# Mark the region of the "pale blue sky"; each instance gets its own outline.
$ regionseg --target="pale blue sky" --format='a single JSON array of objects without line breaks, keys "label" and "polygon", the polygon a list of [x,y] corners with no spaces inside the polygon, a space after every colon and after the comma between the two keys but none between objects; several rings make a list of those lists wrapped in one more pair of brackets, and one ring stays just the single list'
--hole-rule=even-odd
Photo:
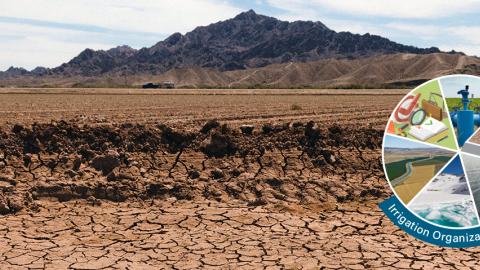
[{"label": "pale blue sky", "polygon": [[230,18],[243,11],[253,9],[258,13],[276,17],[287,21],[302,20],[320,21],[335,31],[348,31],[361,34],[368,33],[380,35],[401,43],[423,47],[435,46],[445,50],[454,49],[472,55],[480,55],[480,19],[476,15],[480,13],[480,1],[473,0],[459,1],[433,0],[417,1],[410,0],[394,1],[372,0],[367,1],[359,0],[299,0],[295,1],[277,0],[184,0],[178,1],[162,0],[16,0],[0,0],[0,70],[4,70],[13,65],[31,69],[38,65],[53,67],[69,60],[85,48],[104,49],[126,44],[136,48],[150,46],[176,32],[186,33],[201,25],[205,25]]},{"label": "pale blue sky", "polygon": [[421,149],[428,148],[435,148],[433,146],[405,139],[393,136],[391,136],[387,134],[385,137],[384,147],[387,148],[401,148],[412,149],[423,148]]},{"label": "pale blue sky", "polygon": [[440,79],[441,84],[444,95],[448,98],[461,98],[461,95],[457,94],[459,90],[464,90],[466,85],[469,85],[469,89],[470,95],[473,94],[475,98],[480,97],[480,78],[471,76],[459,75],[447,77]]}]

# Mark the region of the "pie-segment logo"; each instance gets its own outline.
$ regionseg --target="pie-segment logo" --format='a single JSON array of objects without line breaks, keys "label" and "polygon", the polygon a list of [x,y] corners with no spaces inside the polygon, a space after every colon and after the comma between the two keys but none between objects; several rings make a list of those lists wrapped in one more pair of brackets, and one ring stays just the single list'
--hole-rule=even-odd
[{"label": "pie-segment logo", "polygon": [[405,231],[418,239],[441,246],[452,247],[465,247],[480,246],[480,172],[480,110],[480,77],[467,75],[450,75],[431,80],[415,88],[402,99],[394,110],[387,125],[383,141],[382,158],[386,177],[394,195],[380,204],[381,208],[394,223]]}]

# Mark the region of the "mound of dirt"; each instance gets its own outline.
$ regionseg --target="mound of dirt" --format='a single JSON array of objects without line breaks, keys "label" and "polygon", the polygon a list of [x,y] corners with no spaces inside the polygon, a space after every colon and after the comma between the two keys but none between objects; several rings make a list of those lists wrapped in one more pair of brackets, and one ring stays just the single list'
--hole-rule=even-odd
[{"label": "mound of dirt", "polygon": [[322,126],[312,122],[302,123],[266,124],[261,130],[245,132],[242,128],[234,129],[212,120],[197,131],[176,129],[162,125],[147,125],[117,124],[100,126],[78,125],[75,121],[23,126],[16,125],[11,131],[0,131],[0,154],[2,165],[0,169],[0,182],[4,186],[0,195],[0,213],[6,214],[35,206],[34,199],[55,198],[61,201],[83,199],[91,201],[106,200],[116,201],[176,198],[182,200],[197,200],[209,199],[224,202],[231,200],[242,200],[253,206],[267,204],[320,205],[327,207],[338,202],[379,198],[387,195],[380,158],[381,131],[369,128],[346,128],[339,126]]}]

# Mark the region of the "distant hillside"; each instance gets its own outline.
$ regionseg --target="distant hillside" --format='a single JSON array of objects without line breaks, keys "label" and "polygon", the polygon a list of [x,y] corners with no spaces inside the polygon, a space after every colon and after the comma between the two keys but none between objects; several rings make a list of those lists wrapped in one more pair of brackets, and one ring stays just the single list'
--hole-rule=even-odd
[{"label": "distant hillside", "polygon": [[0,86],[115,86],[140,84],[147,80],[170,80],[182,86],[240,87],[257,85],[291,87],[301,86],[316,87],[359,85],[383,85],[411,83],[415,81],[428,79],[432,76],[461,71],[473,73],[477,72],[477,59],[453,52],[449,53],[440,52],[438,48],[419,48],[400,44],[379,36],[367,34],[361,35],[344,32],[335,32],[320,22],[303,21],[287,22],[257,14],[251,10],[228,20],[197,28],[184,35],[176,33],[151,47],[136,50],[124,45],[106,51],[86,49],[70,61],[52,69],[39,67],[31,71],[20,68],[11,68],[4,72],[0,72]]},{"label": "distant hillside", "polygon": [[374,87],[379,88],[388,87],[395,88],[410,87],[434,77],[456,73],[480,74],[480,58],[455,54],[436,53],[423,55],[415,54],[391,54],[351,60],[345,59],[326,59],[312,62],[273,64],[265,67],[231,71],[222,71],[212,68],[191,67],[187,68],[175,68],[158,75],[140,74],[124,76],[116,74],[106,74],[88,77],[78,76],[69,77],[63,76],[28,76],[0,81],[0,85],[8,86],[45,87],[113,87],[138,86],[147,81],[174,81],[178,87],[223,87],[227,88],[270,87],[274,88],[307,87],[329,88],[333,87],[348,88]]}]

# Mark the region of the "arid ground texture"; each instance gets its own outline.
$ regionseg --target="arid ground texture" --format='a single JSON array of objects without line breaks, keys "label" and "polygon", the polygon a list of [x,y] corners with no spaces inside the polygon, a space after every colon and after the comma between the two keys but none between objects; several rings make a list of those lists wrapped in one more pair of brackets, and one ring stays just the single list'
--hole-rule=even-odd
[{"label": "arid ground texture", "polygon": [[390,113],[407,90],[168,90],[88,89],[0,89],[0,269],[348,269],[433,269],[475,269],[478,264],[478,249],[445,249],[426,244],[407,235],[391,223],[379,209],[378,203],[391,196],[381,163],[381,145],[384,128]]}]

